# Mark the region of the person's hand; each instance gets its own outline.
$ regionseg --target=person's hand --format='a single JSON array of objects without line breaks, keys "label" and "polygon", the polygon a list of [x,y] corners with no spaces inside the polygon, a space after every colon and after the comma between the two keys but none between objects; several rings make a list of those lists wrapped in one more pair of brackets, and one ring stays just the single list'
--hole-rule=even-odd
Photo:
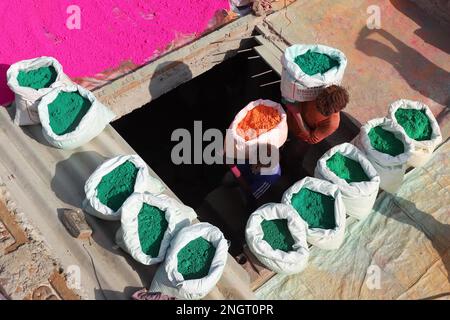
[{"label": "person's hand", "polygon": [[309,137],[308,138],[307,142],[310,144],[317,144],[319,141],[318,137],[313,133],[315,132],[311,133]]},{"label": "person's hand", "polygon": [[309,136],[306,132],[301,132],[297,134],[297,138],[304,141],[308,142],[310,138],[310,134]]}]

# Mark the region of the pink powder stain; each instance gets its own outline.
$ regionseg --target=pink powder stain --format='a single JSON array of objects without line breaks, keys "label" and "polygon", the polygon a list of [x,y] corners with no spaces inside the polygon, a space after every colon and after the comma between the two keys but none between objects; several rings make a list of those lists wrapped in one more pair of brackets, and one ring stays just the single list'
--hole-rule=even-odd
[{"label": "pink powder stain", "polygon": [[[9,0],[0,2],[0,28],[1,32],[0,47],[0,105],[13,101],[13,94],[6,85],[6,71],[11,64],[15,62],[40,56],[53,56],[62,64],[65,73],[72,77],[84,77],[91,76],[110,68],[115,68],[125,61],[131,61],[137,65],[142,65],[152,57],[159,50],[163,49],[175,39],[177,34],[199,34],[204,31],[217,10],[230,8],[228,0],[129,0],[125,1],[113,0]],[[77,5],[81,10],[81,29],[70,30],[65,26],[70,13],[65,12],[69,5]]]}]

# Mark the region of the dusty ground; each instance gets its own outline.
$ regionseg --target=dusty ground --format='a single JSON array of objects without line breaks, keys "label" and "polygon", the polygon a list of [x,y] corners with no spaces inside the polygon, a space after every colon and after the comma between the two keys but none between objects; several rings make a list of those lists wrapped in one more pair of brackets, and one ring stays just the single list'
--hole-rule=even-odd
[{"label": "dusty ground", "polygon": [[58,293],[58,287],[55,289],[51,283],[55,273],[63,272],[57,260],[52,254],[43,237],[27,220],[24,214],[20,209],[15,202],[10,199],[10,195],[4,184],[0,182],[0,269],[0,286],[3,292],[8,298],[16,300],[29,299],[37,300],[52,299],[61,299],[65,296],[64,292]]}]

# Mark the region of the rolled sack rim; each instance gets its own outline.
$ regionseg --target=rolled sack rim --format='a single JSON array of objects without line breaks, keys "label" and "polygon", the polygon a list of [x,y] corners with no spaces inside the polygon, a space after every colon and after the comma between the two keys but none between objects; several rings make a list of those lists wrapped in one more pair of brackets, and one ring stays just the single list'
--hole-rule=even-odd
[{"label": "rolled sack rim", "polygon": [[102,204],[97,197],[97,188],[103,177],[127,161],[131,161],[138,169],[138,171],[133,192],[146,191],[138,189],[138,185],[145,184],[146,175],[148,175],[148,169],[146,164],[138,155],[134,154],[132,155],[120,155],[107,160],[98,166],[88,179],[85,185],[85,190],[86,198],[93,209],[106,216],[113,217],[118,220],[120,219],[120,208],[116,211],[114,211],[106,205]]},{"label": "rolled sack rim", "polygon": [[345,227],[346,223],[346,212],[342,197],[342,194],[337,185],[323,179],[311,177],[305,177],[294,184],[284,192],[282,199],[282,203],[292,206],[291,203],[292,195],[298,193],[303,187],[319,193],[330,196],[334,198],[334,214],[336,227],[332,229],[310,228],[307,222],[305,221],[307,228],[307,233],[308,237],[313,237],[322,238],[325,236],[334,237],[339,235]]},{"label": "rolled sack rim", "polygon": [[[356,195],[365,196],[370,196],[374,190],[379,188],[380,181],[380,177],[377,171],[373,165],[359,148],[352,144],[347,142],[335,146],[330,149],[318,160],[315,171],[319,175],[321,179],[328,180],[338,186],[342,193],[342,195],[347,197]],[[345,156],[359,163],[370,180],[361,182],[353,182],[349,183],[338,176],[327,167],[327,160],[331,158],[336,152],[339,152]]]},{"label": "rolled sack rim", "polygon": [[[210,291],[217,283],[220,279],[225,267],[228,254],[228,242],[219,228],[208,223],[201,222],[182,228],[175,236],[172,240],[166,256],[164,268],[168,278],[174,287],[179,288],[191,294],[200,294],[206,291]],[[210,266],[208,274],[205,277],[198,279],[185,280],[183,276],[178,270],[178,252],[187,245],[191,241],[199,237],[202,237],[211,243],[216,249],[215,254]],[[193,234],[196,238],[192,237]]]},{"label": "rolled sack rim", "polygon": [[[267,259],[275,261],[284,264],[295,264],[304,259],[308,259],[309,253],[309,249],[307,243],[307,224],[298,214],[294,208],[288,205],[280,203],[267,203],[259,208],[251,214],[247,222],[246,229],[246,239],[249,246],[254,253]],[[264,239],[264,233],[260,224],[265,220],[273,220],[275,219],[286,219],[288,222],[288,227],[291,234],[295,241],[292,251],[286,252],[272,248]],[[250,227],[254,227],[253,231],[250,235]],[[292,226],[296,229],[291,230]]]},{"label": "rolled sack rim", "polygon": [[[184,219],[178,215],[177,210],[173,207],[173,203],[171,203],[169,197],[162,197],[159,195],[154,195],[148,192],[136,192],[129,196],[120,209],[121,223],[123,240],[130,254],[137,260],[147,265],[154,264],[163,261],[171,240],[174,236],[174,232],[178,229],[180,223],[186,226],[190,223],[187,217],[183,224]],[[141,209],[144,203],[156,207],[164,212],[164,215],[168,225],[164,233],[157,256],[153,257],[147,254],[143,250],[139,238],[139,232],[138,217]]]},{"label": "rolled sack rim", "polygon": [[[287,139],[288,132],[287,121],[287,115],[286,113],[280,104],[271,100],[263,99],[257,99],[259,100],[252,101],[239,111],[232,122],[226,134],[226,150],[232,146],[238,151],[246,151],[247,149],[256,145],[266,144],[279,148],[284,144]],[[281,119],[277,126],[272,129],[261,134],[255,138],[250,140],[246,140],[238,134],[237,129],[238,125],[245,117],[247,113],[261,104],[262,105],[276,109],[280,113]]]},{"label": "rolled sack rim", "polygon": [[398,122],[395,116],[396,111],[401,108],[405,109],[409,109],[424,110],[426,114],[429,119],[432,130],[432,134],[430,139],[421,141],[415,140],[411,138],[415,149],[417,148],[424,149],[431,152],[442,142],[442,134],[438,123],[432,112],[428,105],[419,101],[417,101],[406,99],[400,99],[395,101],[389,105],[388,117],[401,128],[407,137],[407,135],[404,129]]},{"label": "rolled sack rim", "polygon": [[[41,99],[38,105],[38,110],[39,116],[42,126],[45,131],[45,134],[56,142],[63,142],[75,140],[80,133],[85,131],[91,124],[93,119],[98,115],[97,110],[102,107],[106,108],[97,99],[92,92],[78,85],[69,85],[65,86],[61,86],[53,89]],[[80,121],[77,126],[73,131],[60,135],[54,133],[50,125],[50,116],[48,110],[48,105],[54,101],[61,92],[78,92],[83,97],[88,99],[91,103],[89,109]]]},{"label": "rolled sack rim", "polygon": [[[47,56],[41,56],[41,57],[19,61],[11,65],[7,71],[7,84],[10,89],[16,94],[23,96],[36,96],[35,100],[45,95],[54,89],[62,85],[61,81],[63,77],[63,68],[61,64],[55,58]],[[34,70],[38,69],[42,67],[47,67],[49,66],[53,66],[57,74],[55,81],[47,88],[35,89],[28,87],[24,87],[20,86],[18,82],[17,77],[20,71],[25,70]],[[27,66],[22,66],[25,64]]]},{"label": "rolled sack rim", "polygon": [[[411,139],[407,136],[402,127],[386,117],[384,118],[377,118],[370,120],[364,125],[361,128],[361,140],[362,146],[366,149],[366,153],[369,158],[374,158],[377,163],[381,166],[393,167],[405,165],[411,156],[414,149]],[[371,129],[380,125],[385,130],[392,132],[396,138],[400,140],[403,144],[405,149],[404,152],[396,156],[392,156],[378,151],[372,146],[368,135]]]},{"label": "rolled sack rim", "polygon": [[[328,85],[340,83],[344,74],[347,64],[347,59],[344,53],[339,49],[324,45],[318,44],[294,44],[286,49],[281,59],[282,64],[285,68],[290,77],[296,80],[296,82],[307,82],[314,83],[314,85],[310,87],[304,87],[307,88],[312,88],[323,87]],[[304,54],[309,50],[319,53],[325,54],[338,61],[339,65],[330,69],[323,74],[318,73],[314,75],[307,75],[294,61],[295,58],[300,55]]]}]

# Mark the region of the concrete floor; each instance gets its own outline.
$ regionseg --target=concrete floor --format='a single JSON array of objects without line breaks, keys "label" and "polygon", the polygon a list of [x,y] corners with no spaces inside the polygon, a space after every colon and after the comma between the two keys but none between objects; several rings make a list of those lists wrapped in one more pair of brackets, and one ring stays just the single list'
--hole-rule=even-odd
[{"label": "concrete floor", "polygon": [[[362,123],[373,118],[386,116],[389,103],[401,98],[421,101],[427,104],[438,119],[444,138],[450,135],[450,114],[448,109],[450,93],[450,44],[447,31],[408,0],[320,0],[312,1],[298,0],[287,8],[270,16],[266,20],[270,27],[290,43],[319,43],[338,48],[346,54],[348,63],[343,82],[350,92],[351,102],[345,110]],[[370,5],[375,5],[379,8],[381,29],[370,30],[365,26],[370,16],[367,12]]]}]

